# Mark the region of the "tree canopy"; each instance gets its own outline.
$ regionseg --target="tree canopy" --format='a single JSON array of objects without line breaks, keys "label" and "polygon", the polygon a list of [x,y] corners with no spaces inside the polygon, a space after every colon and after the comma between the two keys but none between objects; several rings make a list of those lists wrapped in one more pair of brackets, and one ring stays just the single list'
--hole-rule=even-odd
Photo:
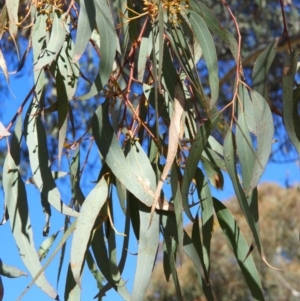
[{"label": "tree canopy", "polygon": [[[133,0],[35,0],[29,1],[9,0],[2,3],[0,18],[0,64],[7,86],[11,77],[26,72],[33,77],[33,86],[24,85],[27,95],[7,126],[0,122],[2,183],[5,209],[2,225],[8,221],[22,259],[32,278],[28,288],[35,284],[51,298],[59,300],[58,293],[43,273],[56,254],[61,253],[56,280],[65,282],[64,300],[80,300],[82,269],[89,269],[100,291],[94,293],[100,301],[108,290],[115,289],[124,300],[145,300],[161,236],[163,240],[165,276],[172,277],[178,300],[183,300],[183,288],[178,278],[176,259],[187,255],[195,265],[199,288],[206,300],[219,300],[219,291],[214,291],[213,255],[218,247],[214,241],[216,223],[222,229],[253,300],[269,300],[259,272],[266,268],[276,268],[276,262],[269,261],[276,249],[266,248],[263,242],[263,229],[260,216],[257,186],[269,161],[297,160],[300,152],[298,65],[299,49],[299,1],[234,1],[160,0],[139,1]],[[30,185],[39,192],[40,202],[46,221],[43,229],[32,228],[28,203]],[[240,208],[239,212],[214,197],[212,187],[224,190],[224,173],[228,173]],[[128,289],[123,274],[128,258],[129,238],[138,241],[136,269],[132,290]],[[1,263],[0,275],[14,277],[25,275],[19,269]],[[64,224],[49,225],[54,211],[64,217]],[[37,252],[34,235],[48,236],[51,232]],[[184,219],[194,222],[191,234],[184,227]],[[115,227],[118,215],[122,215],[123,227],[121,231]],[[62,276],[63,262],[69,260],[68,272]],[[66,254],[66,243],[72,244],[70,254]],[[244,219],[243,226],[236,222],[242,215]],[[217,261],[226,262],[227,254]]]}]

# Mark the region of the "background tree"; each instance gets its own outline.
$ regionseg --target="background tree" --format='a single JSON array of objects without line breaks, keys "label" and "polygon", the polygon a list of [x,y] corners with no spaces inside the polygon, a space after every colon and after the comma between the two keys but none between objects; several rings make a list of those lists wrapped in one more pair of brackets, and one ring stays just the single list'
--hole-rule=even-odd
[{"label": "background tree", "polygon": [[[298,227],[299,223],[298,209],[299,203],[297,199],[299,194],[299,187],[285,189],[273,184],[263,184],[259,189],[259,209],[261,237],[267,257],[273,264],[282,270],[269,269],[261,260],[257,251],[252,251],[261,278],[266,300],[298,300],[300,295],[299,288],[299,231]],[[243,276],[219,225],[215,224],[212,240],[211,265],[211,284],[218,300],[253,300]],[[182,261],[182,266],[178,265],[178,275],[180,284],[182,288],[183,300],[205,300],[203,293],[197,285],[197,273],[193,262],[187,257]],[[175,288],[171,280],[167,283],[163,269],[163,261],[156,263],[152,276],[149,289],[147,293],[147,300],[177,300]],[[248,242],[251,243],[252,238],[236,198],[224,203],[235,217]],[[187,233],[192,234],[193,223],[186,226]],[[282,211],[282,206],[287,209]]]},{"label": "background tree", "polygon": [[[261,259],[265,265],[270,265],[268,253],[260,240],[257,185],[270,157],[274,138],[278,140],[279,158],[291,159],[299,150],[297,67],[298,52],[293,50],[297,46],[298,3],[244,1],[243,6],[237,1],[228,4],[224,0],[213,6],[214,14],[204,3],[193,0],[185,1],[109,1],[103,0],[85,1],[37,0],[29,2],[13,0],[3,4],[0,17],[0,31],[2,47],[0,65],[8,81],[7,67],[20,71],[32,56],[34,85],[7,127],[1,126],[1,137],[10,136],[2,169],[6,211],[3,223],[9,218],[13,234],[25,264],[36,284],[53,299],[58,299],[57,294],[42,272],[56,253],[62,249],[57,278],[60,278],[65,252],[65,241],[72,241],[69,270],[66,276],[65,301],[79,295],[83,262],[87,263],[100,289],[98,300],[110,289],[114,289],[126,300],[142,300],[146,294],[159,243],[159,232],[164,236],[165,274],[173,278],[178,298],[182,295],[174,258],[175,254],[189,256],[197,268],[199,284],[207,301],[217,298],[218,291],[213,292],[210,283],[213,279],[210,249],[215,247],[211,240],[216,219],[227,236],[253,298],[264,301],[265,294],[248,245],[229,210],[211,194],[211,185],[221,189],[224,185],[223,172],[228,172],[244,217]],[[46,219],[43,235],[48,236],[52,209],[66,216],[63,235],[42,268],[40,261],[46,256],[41,250],[37,255],[28,213],[27,197],[28,191],[25,183],[36,186],[40,193],[42,206]],[[135,235],[138,245],[137,265],[133,288],[130,294],[122,277],[128,253],[127,248],[130,235]],[[116,233],[114,211],[120,207],[124,213],[124,235],[119,261],[116,253]],[[191,237],[183,228],[183,216],[192,220],[201,218],[201,225],[195,224]],[[48,251],[59,233],[55,232],[44,244],[42,250]],[[62,201],[62,193],[66,193],[66,187],[70,187],[68,193],[70,201],[68,205]],[[10,275],[13,268],[3,265],[2,275]],[[95,184],[85,195],[83,191],[87,182]],[[283,118],[289,141],[282,134]],[[91,177],[97,168],[97,179]],[[54,225],[57,232],[63,225]],[[22,272],[14,270],[17,276]],[[289,16],[292,26],[287,21]]]}]

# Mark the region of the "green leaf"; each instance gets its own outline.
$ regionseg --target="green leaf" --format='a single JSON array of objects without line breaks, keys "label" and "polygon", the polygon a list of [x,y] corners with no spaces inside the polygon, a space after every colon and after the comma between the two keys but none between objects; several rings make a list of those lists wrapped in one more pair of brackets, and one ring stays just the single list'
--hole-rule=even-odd
[{"label": "green leaf", "polygon": [[68,118],[69,104],[68,97],[63,77],[59,70],[57,70],[56,77],[57,102],[58,116],[58,131],[59,129],[58,138],[58,164],[60,165],[61,161],[62,151],[65,142],[67,130],[67,124]]},{"label": "green leaf", "polygon": [[73,154],[72,159],[70,166],[70,176],[72,188],[72,195],[74,200],[76,200],[79,205],[82,205],[85,199],[84,195],[80,187],[80,146],[78,146],[76,150],[75,150]]},{"label": "green leaf", "polygon": [[171,184],[172,198],[174,201],[174,206],[176,223],[177,229],[176,228],[177,239],[178,249],[180,256],[181,261],[182,259],[183,245],[183,222],[182,201],[182,196],[180,188],[181,179],[182,179],[181,173],[173,164],[171,172]]},{"label": "green leaf", "polygon": [[212,32],[219,36],[220,39],[226,43],[226,44],[230,50],[236,62],[238,61],[238,45],[236,40],[234,36],[226,29],[222,26],[217,17],[213,14],[211,10],[207,8],[204,4],[195,0],[190,0],[190,4],[194,11],[201,15],[207,26]]},{"label": "green leaf", "polygon": [[278,38],[265,48],[263,52],[259,55],[254,64],[252,73],[253,83],[254,89],[263,96],[267,97],[266,83],[267,75],[267,74],[272,63],[275,57],[277,50]]},{"label": "green leaf", "polygon": [[77,62],[80,58],[82,55],[88,43],[90,38],[91,38],[92,32],[95,26],[95,18],[96,14],[95,9],[94,2],[89,0],[80,0],[80,10],[78,20],[77,32],[76,36],[76,40],[74,49],[74,53],[73,62]]},{"label": "green leaf", "polygon": [[254,165],[255,167],[255,162],[254,151],[252,147],[252,142],[248,128],[246,119],[243,111],[239,112],[238,120],[236,128],[236,139],[237,151],[242,171],[243,187],[246,195],[250,194],[250,185],[253,173]]},{"label": "green leaf", "polygon": [[137,79],[141,82],[143,82],[143,80],[145,72],[146,64],[147,60],[150,55],[152,48],[151,48],[149,53],[149,46],[152,47],[152,43],[150,42],[149,37],[143,36],[141,40],[140,46],[138,59],[137,66]]},{"label": "green leaf", "polygon": [[80,287],[80,280],[82,268],[91,233],[99,213],[107,198],[108,192],[108,187],[106,182],[104,178],[102,178],[89,194],[82,205],[80,213],[78,217],[77,226],[73,237],[71,249],[71,253],[70,257],[71,267],[75,281]]},{"label": "green leaf", "polygon": [[298,104],[293,96],[294,79],[297,68],[298,63],[299,51],[295,51],[290,54],[286,60],[285,65],[283,76],[283,118],[285,127],[289,137],[291,141],[299,154],[300,152],[300,139],[297,135],[297,130],[298,125],[295,118],[298,112]]},{"label": "green leaf", "polygon": [[39,260],[42,261],[47,255],[50,249],[55,241],[56,238],[60,231],[59,229],[57,232],[50,236],[45,240],[44,241],[39,248],[38,252],[37,253],[39,257]]},{"label": "green leaf", "polygon": [[105,278],[102,273],[98,270],[95,262],[90,250],[88,248],[86,255],[86,261],[91,273],[93,273],[92,274],[97,282],[97,286],[100,290],[103,286],[103,284],[102,284],[105,280]]},{"label": "green leaf", "polygon": [[11,278],[17,278],[23,276],[27,276],[25,277],[29,276],[24,272],[15,267],[4,264],[0,258],[0,274],[3,276]]},{"label": "green leaf", "polygon": [[63,44],[65,40],[66,33],[64,29],[64,26],[63,21],[61,16],[55,13],[53,15],[53,22],[50,39],[48,43],[46,48],[42,50],[37,58],[37,62],[35,63],[34,70],[37,71],[41,69],[45,66],[50,64],[56,57],[61,49]]},{"label": "green leaf", "polygon": [[176,266],[176,250],[177,244],[173,237],[168,234],[164,236],[165,241],[164,248],[164,256],[166,253],[169,265],[176,291],[177,296],[177,300],[183,300],[182,298],[181,289],[178,277]]},{"label": "green leaf", "polygon": [[264,254],[262,245],[259,234],[259,229],[258,224],[255,220],[252,212],[247,201],[245,194],[239,182],[236,170],[236,165],[235,161],[234,150],[233,135],[231,131],[229,131],[226,136],[224,142],[224,153],[225,163],[236,194],[238,201],[247,221],[254,238],[255,243],[262,258],[266,263],[265,255]]},{"label": "green leaf", "polygon": [[137,263],[136,270],[132,292],[131,301],[137,301],[144,300],[150,280],[154,263],[155,263],[156,256],[159,243],[159,215],[154,210],[152,220],[149,226],[150,218],[150,208],[148,208],[141,203],[139,203],[139,213],[140,221],[138,253]]},{"label": "green leaf", "polygon": [[251,90],[250,93],[251,101],[252,99],[254,113],[256,124],[257,147],[255,160],[253,169],[253,173],[250,185],[250,189],[255,188],[258,184],[262,174],[263,173],[270,156],[272,147],[272,143],[274,132],[274,127],[273,120],[270,108],[267,102],[257,91]]},{"label": "green leaf", "polygon": [[80,296],[81,294],[81,290],[79,285],[74,279],[74,277],[72,273],[71,262],[68,266],[68,270],[66,279],[65,283],[65,287],[64,300],[67,301],[79,301],[81,300]]},{"label": "green leaf", "polygon": [[[148,178],[147,174],[145,178],[140,172],[140,170],[135,170],[130,167],[127,162],[109,121],[108,116],[108,101],[102,105],[100,105],[96,111],[92,121],[92,128],[96,143],[107,164],[114,174],[123,185],[142,202],[147,206],[151,206],[153,202],[154,192],[150,187],[151,182]],[[138,163],[142,166],[148,162],[147,166],[151,166],[148,158],[147,161]],[[143,152],[142,148],[140,152]]]},{"label": "green leaf", "polygon": [[217,100],[219,93],[218,63],[217,56],[215,47],[214,42],[210,33],[204,21],[201,16],[193,11],[188,11],[188,17],[191,24],[193,30],[200,44],[203,54],[203,56],[206,62],[209,74],[209,79],[211,94],[210,108],[212,108]]},{"label": "green leaf", "polygon": [[102,85],[106,85],[109,79],[112,70],[117,48],[117,42],[118,38],[116,34],[115,28],[111,12],[106,0],[94,0],[94,4],[96,9],[96,22],[99,34],[100,34],[100,49],[101,55],[99,72]]},{"label": "green leaf", "polygon": [[72,99],[76,90],[78,84],[79,76],[80,72],[78,63],[73,63],[74,49],[74,43],[71,36],[70,31],[70,20],[69,18],[65,24],[65,30],[67,33],[65,40],[56,62],[57,62],[58,69],[61,74],[64,84],[67,95],[67,100]]},{"label": "green leaf", "polygon": [[254,262],[251,254],[248,256],[249,247],[234,218],[231,214],[229,210],[221,202],[214,198],[214,206],[219,223],[233,251],[242,272],[243,273],[248,286],[254,299],[253,300],[263,301],[264,299],[263,291],[259,275]]},{"label": "green leaf", "polygon": [[[40,277],[44,275],[44,271],[49,265],[60,249],[65,245],[66,241],[70,235],[71,235],[75,228],[77,223],[77,220],[75,220],[67,230],[62,237],[57,246],[42,268],[38,270],[38,271],[26,288],[18,298],[17,301],[20,301],[26,293],[36,282]],[[57,300],[59,300],[57,295],[56,301]]]},{"label": "green leaf", "polygon": [[[202,243],[200,247],[202,252],[199,252],[200,259],[202,263],[206,281],[207,283],[209,282],[210,268],[210,258],[211,240],[213,231],[214,219],[214,214],[213,203],[210,189],[208,183],[201,170],[197,167],[196,174],[196,184],[198,195],[200,199],[201,212],[202,232]],[[196,245],[197,250],[201,251],[199,250]],[[200,238],[200,232],[199,235]]]},{"label": "green leaf", "polygon": [[38,106],[36,100],[33,101],[29,108],[24,122],[25,132],[26,141],[29,153],[30,165],[33,172],[33,178],[35,183],[38,188],[45,196],[48,202],[58,211],[64,214],[69,215],[74,217],[78,216],[78,213],[65,205],[61,200],[59,191],[57,188],[50,169],[47,145],[46,138],[46,134],[42,123],[40,118]]},{"label": "green leaf", "polygon": [[[103,226],[101,225],[94,234],[91,243],[92,248],[95,259],[100,270],[108,282],[120,295],[125,301],[127,301],[131,300],[130,295],[126,287],[125,282],[123,279],[119,279],[116,283],[113,279],[110,269],[110,265],[108,264],[109,260],[106,247],[105,244],[103,230]],[[101,289],[99,293],[98,295],[101,295]]]},{"label": "green leaf", "polygon": [[[5,160],[3,170],[3,184],[5,196],[5,200],[10,218],[11,229],[23,261],[33,277],[36,275],[41,267],[34,245],[32,229],[29,217],[27,198],[24,182],[22,180],[18,168],[10,154],[8,154]],[[52,298],[57,299],[57,294],[51,285],[50,285],[43,274],[36,281],[36,285],[41,288],[44,292]]]},{"label": "green leaf", "polygon": [[192,213],[191,215],[188,199],[190,184],[194,176],[203,151],[207,143],[211,131],[217,122],[218,118],[217,118],[212,121],[210,119],[199,127],[196,135],[192,144],[189,155],[187,161],[182,182],[182,189],[183,207],[186,213],[190,220],[193,220]]},{"label": "green leaf", "polygon": [[209,283],[206,283],[204,278],[202,275],[202,266],[201,261],[199,257],[199,255],[193,242],[186,232],[184,230],[184,242],[183,240],[184,245],[183,247],[186,254],[192,261],[195,265],[199,281],[199,283],[202,288],[203,292],[205,296],[208,301],[212,301],[215,300],[213,294],[211,286]]}]

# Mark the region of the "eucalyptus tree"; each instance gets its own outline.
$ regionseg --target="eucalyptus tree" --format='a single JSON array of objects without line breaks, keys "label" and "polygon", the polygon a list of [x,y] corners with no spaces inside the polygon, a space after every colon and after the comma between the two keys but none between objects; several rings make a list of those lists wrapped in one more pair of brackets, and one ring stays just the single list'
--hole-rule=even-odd
[{"label": "eucalyptus tree", "polygon": [[[33,278],[21,297],[34,283],[53,299],[58,299],[58,295],[43,273],[56,254],[61,251],[57,280],[61,278],[66,242],[70,241],[71,245],[69,269],[65,278],[65,300],[80,299],[81,276],[86,263],[99,287],[98,300],[110,289],[116,290],[124,300],[144,300],[156,258],[161,234],[164,240],[164,266],[166,275],[172,275],[177,295],[181,299],[181,288],[178,280],[175,257],[185,253],[197,267],[198,283],[208,301],[216,299],[210,281],[211,262],[210,258],[214,221],[217,219],[226,236],[254,300],[264,300],[264,293],[251,251],[255,245],[264,263],[269,266],[259,232],[258,201],[257,186],[271,155],[275,127],[272,112],[281,117],[276,121],[284,125],[295,152],[299,152],[299,139],[298,90],[295,80],[299,52],[294,50],[284,9],[288,5],[290,10],[298,12],[297,8],[281,1],[275,8],[282,21],[277,20],[282,28],[284,41],[274,39],[261,51],[250,57],[256,61],[250,75],[248,61],[243,69],[243,55],[250,56],[249,43],[243,35],[252,21],[236,18],[234,7],[223,0],[216,6],[216,16],[204,3],[193,0],[130,1],[82,0],[78,1],[46,0],[24,1],[8,0],[2,8],[0,18],[1,41],[21,56],[17,74],[31,57],[34,83],[19,109],[6,127],[1,122],[0,133],[8,141],[3,169],[3,187],[5,198],[5,219],[10,221],[12,232],[24,263]],[[45,240],[38,253],[34,244],[32,229],[27,204],[28,189],[25,183],[36,187],[40,194],[41,203],[46,219],[42,234],[47,236],[50,230],[51,209],[65,216],[65,225],[54,225],[56,233]],[[224,188],[223,172],[228,173],[244,216],[253,237],[253,245],[249,246],[229,209],[213,196],[211,187]],[[268,82],[273,61],[282,44],[287,50],[281,78],[283,84],[280,107],[270,101]],[[132,291],[128,289],[122,276],[128,256],[127,244],[132,235],[138,242],[137,262]],[[183,227],[183,218],[201,221],[190,236]],[[9,76],[9,62],[1,52],[0,65],[8,82]],[[21,271],[2,264],[2,275],[23,275]],[[116,210],[123,214],[124,229],[121,234],[116,228]],[[20,38],[29,41],[24,53],[19,54]],[[258,10],[270,9],[267,4],[254,2],[252,6]],[[122,241],[118,259],[115,246],[119,234]],[[85,196],[84,181],[94,184]],[[70,198],[68,203],[62,200],[68,186]],[[247,16],[246,7],[240,6],[239,16]],[[56,248],[47,255],[54,240],[58,240]],[[59,229],[63,226],[63,235],[58,237]]]}]

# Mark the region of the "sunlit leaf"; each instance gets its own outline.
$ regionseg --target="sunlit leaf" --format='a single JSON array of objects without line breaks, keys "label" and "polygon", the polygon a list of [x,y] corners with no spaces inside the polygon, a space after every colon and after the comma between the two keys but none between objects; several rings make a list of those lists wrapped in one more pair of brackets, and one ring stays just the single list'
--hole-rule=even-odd
[{"label": "sunlit leaf", "polygon": [[273,120],[270,108],[267,102],[257,91],[251,90],[250,95],[253,105],[254,113],[256,124],[257,147],[254,165],[253,170],[253,174],[250,185],[250,189],[252,189],[258,185],[259,181],[269,159],[271,153],[274,130]]},{"label": "sunlit leaf", "polygon": [[31,168],[34,173],[33,178],[39,190],[46,196],[47,200],[55,209],[64,214],[72,216],[78,216],[78,213],[65,205],[61,200],[60,193],[56,186],[55,182],[52,176],[51,170],[49,164],[48,152],[46,140],[46,135],[45,130],[41,121],[40,116],[35,114],[37,110],[35,101],[33,101],[27,113],[26,118],[24,122],[25,130],[25,135],[28,148]]},{"label": "sunlit leaf", "polygon": [[62,22],[62,17],[57,14],[53,14],[53,22],[51,34],[50,39],[48,43],[46,48],[40,53],[37,59],[37,62],[34,67],[36,72],[37,71],[44,67],[44,66],[49,64],[55,59],[59,52],[64,42],[66,33],[64,29],[63,20]]},{"label": "sunlit leaf", "polygon": [[138,254],[136,270],[132,292],[131,301],[137,301],[144,300],[147,290],[152,272],[153,266],[156,258],[157,250],[159,242],[159,215],[154,211],[151,223],[149,227],[150,215],[150,209],[139,203],[139,208],[140,224],[139,235]]},{"label": "sunlit leaf", "polygon": [[11,278],[15,278],[23,276],[27,276],[25,277],[29,276],[24,272],[15,267],[7,265],[2,262],[2,260],[0,260],[0,274],[3,276]]},{"label": "sunlit leaf", "polygon": [[61,230],[57,231],[57,232],[50,236],[45,240],[44,241],[39,248],[37,253],[39,257],[39,260],[42,261],[47,255],[51,247],[55,241],[56,238],[60,231]]},{"label": "sunlit leaf", "polygon": [[76,62],[79,60],[83,53],[88,43],[95,25],[95,8],[94,3],[93,1],[81,0],[80,3],[80,10],[78,20],[78,28],[76,36],[76,40],[74,50],[74,54],[73,61]]},{"label": "sunlit leaf", "polygon": [[74,279],[71,267],[71,262],[68,266],[68,270],[66,279],[65,286],[64,300],[67,301],[80,301],[81,299],[81,289],[79,285]]},{"label": "sunlit leaf", "polygon": [[219,90],[218,66],[218,62],[214,42],[210,33],[206,25],[201,16],[193,11],[189,11],[188,17],[191,24],[193,30],[200,44],[203,54],[203,56],[206,62],[209,74],[209,80],[211,92],[210,108],[213,107],[218,98]]},{"label": "sunlit leaf", "polygon": [[[27,198],[24,182],[21,178],[18,168],[18,158],[14,158],[8,153],[4,163],[3,184],[5,195],[5,200],[10,218],[11,229],[24,263],[33,277],[37,274],[41,267],[34,245],[32,229],[29,217]],[[53,288],[48,282],[42,273],[35,283],[47,294],[53,299],[57,299],[57,294]],[[21,128],[17,127],[13,136],[12,146],[16,152],[20,151],[20,136]]]},{"label": "sunlit leaf", "polygon": [[216,118],[213,123],[210,121],[205,122],[204,124],[200,126],[192,144],[186,165],[182,182],[182,187],[183,207],[186,213],[190,220],[193,220],[192,214],[191,214],[189,206],[188,197],[189,192],[190,184],[195,174],[199,161],[201,157],[201,154],[205,147],[209,136],[211,131],[216,123],[218,118]]},{"label": "sunlit leaf", "polygon": [[259,229],[248,203],[244,192],[239,181],[236,170],[236,166],[234,152],[233,134],[230,130],[225,138],[224,145],[224,153],[225,163],[236,194],[238,201],[253,235],[256,245],[261,256],[265,261],[265,257],[259,233]]},{"label": "sunlit leaf", "polygon": [[101,55],[100,62],[100,67],[99,72],[102,85],[106,85],[112,71],[114,61],[116,53],[117,47],[117,37],[113,20],[110,9],[108,5],[106,0],[94,0],[96,11],[96,22],[98,30],[100,34],[100,51]]},{"label": "sunlit leaf", "polygon": [[80,213],[78,217],[77,225],[72,242],[70,259],[71,265],[71,269],[76,282],[80,287],[80,281],[81,273],[86,251],[92,230],[94,226],[97,217],[100,211],[106,200],[108,192],[108,187],[106,182],[104,178],[99,181],[99,182],[93,189],[89,194],[82,205]]},{"label": "sunlit leaf", "polygon": [[[93,132],[96,143],[102,155],[105,159],[107,164],[118,179],[122,184],[142,202],[148,206],[152,206],[154,193],[149,187],[149,180],[145,178],[136,170],[133,171],[126,161],[124,154],[113,131],[107,115],[108,113],[108,101],[106,103],[98,107],[93,118],[92,123]],[[137,181],[132,181],[133,178]]]}]

